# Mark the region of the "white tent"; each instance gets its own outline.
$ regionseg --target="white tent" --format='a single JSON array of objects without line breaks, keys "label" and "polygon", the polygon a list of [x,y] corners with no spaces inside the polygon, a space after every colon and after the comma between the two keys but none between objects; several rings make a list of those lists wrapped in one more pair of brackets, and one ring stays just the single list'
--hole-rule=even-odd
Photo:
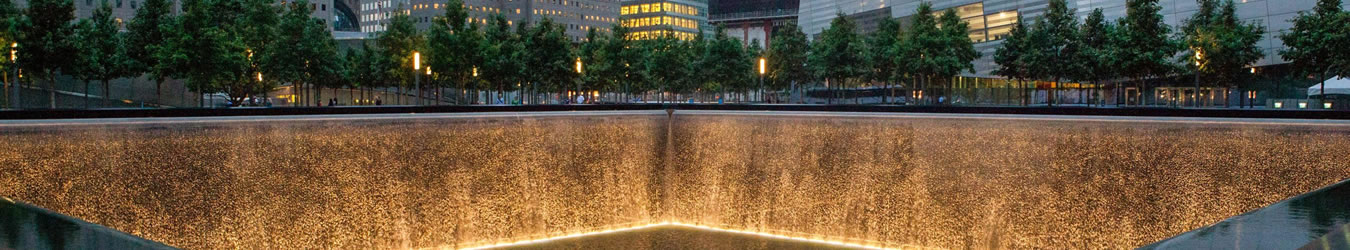
[{"label": "white tent", "polygon": [[[1325,82],[1326,86],[1326,93],[1332,95],[1350,95],[1350,78],[1342,77],[1333,77]],[[1322,87],[1322,83],[1320,83],[1308,88],[1307,92],[1308,96],[1321,95]]]}]

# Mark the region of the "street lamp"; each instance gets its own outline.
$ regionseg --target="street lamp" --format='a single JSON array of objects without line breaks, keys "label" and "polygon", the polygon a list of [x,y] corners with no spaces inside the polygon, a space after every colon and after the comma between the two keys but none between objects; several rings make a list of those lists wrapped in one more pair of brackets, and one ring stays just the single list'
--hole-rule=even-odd
[{"label": "street lamp", "polygon": [[[583,66],[582,62],[579,57],[577,57],[575,63],[575,69],[578,75],[581,75],[583,72]],[[579,80],[577,81],[576,82],[576,94],[584,97],[584,93],[580,90],[581,86],[581,81]],[[580,104],[582,103],[578,103],[576,104]],[[571,98],[573,97],[568,97]]]},{"label": "street lamp", "polygon": [[[1193,48],[1193,51],[1195,51],[1195,62],[1196,70],[1194,78],[1194,92],[1196,95],[1191,95],[1195,108],[1200,106],[1198,95],[1200,92],[1200,76],[1202,68],[1203,52],[1198,48]],[[1183,92],[1183,97],[1185,96]]]},{"label": "street lamp", "polygon": [[420,74],[416,74],[421,68],[420,56],[420,52],[413,51],[414,66],[415,85],[414,88],[416,92],[417,104],[420,105],[421,99],[420,78]]},{"label": "street lamp", "polygon": [[759,85],[758,89],[760,93],[759,101],[763,102],[764,100],[763,78],[766,73],[766,58],[760,57],[758,61]]},{"label": "street lamp", "polygon": [[21,105],[20,93],[18,82],[20,73],[17,64],[17,50],[18,42],[11,43],[11,63],[14,64],[15,72],[14,74],[16,79],[9,81],[13,83],[8,84],[7,89],[11,89],[13,93],[13,101],[11,102],[7,100],[8,103],[7,106],[13,107]]}]

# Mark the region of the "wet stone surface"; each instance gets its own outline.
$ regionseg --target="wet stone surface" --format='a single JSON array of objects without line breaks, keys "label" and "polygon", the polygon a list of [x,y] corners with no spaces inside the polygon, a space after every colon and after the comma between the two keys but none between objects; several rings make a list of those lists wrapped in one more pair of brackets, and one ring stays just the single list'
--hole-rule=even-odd
[{"label": "wet stone surface", "polygon": [[[244,122],[75,124],[3,127],[0,136],[0,195],[177,247],[196,249],[247,248],[372,248],[469,247],[658,221],[678,221],[812,238],[874,243],[887,247],[918,246],[949,248],[1129,248],[1142,246],[1350,178],[1350,126],[1180,122],[824,116],[708,114],[678,111],[669,120],[664,112],[562,116],[457,117],[401,119],[302,120],[268,119]],[[1344,212],[1305,218],[1309,225],[1333,225],[1350,220]],[[1305,239],[1290,239],[1294,248],[1314,239]],[[669,236],[672,240],[704,236]]]}]

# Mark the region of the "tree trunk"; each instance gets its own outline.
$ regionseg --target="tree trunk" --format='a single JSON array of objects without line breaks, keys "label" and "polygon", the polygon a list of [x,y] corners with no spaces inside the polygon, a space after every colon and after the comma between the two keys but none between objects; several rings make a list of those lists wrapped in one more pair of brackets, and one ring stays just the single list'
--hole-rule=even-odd
[{"label": "tree trunk", "polygon": [[[1325,103],[1326,101],[1325,85],[1327,78],[1324,76],[1326,75],[1325,70],[1324,72],[1319,74],[1319,81],[1321,82],[1320,87],[1319,94],[1320,92],[1319,101],[1321,103]],[[1326,104],[1321,104],[1324,105]]]},{"label": "tree trunk", "polygon": [[83,80],[84,90],[83,97],[84,101],[84,109],[89,109],[90,107],[90,88],[89,86],[90,84],[88,80]]},{"label": "tree trunk", "polygon": [[55,76],[51,76],[53,77],[49,77],[47,84],[49,96],[49,106],[51,109],[55,109],[57,107],[56,104],[55,85],[54,87],[55,80]]},{"label": "tree trunk", "polygon": [[111,81],[107,79],[102,80],[103,86],[103,91],[104,89],[103,96],[103,108],[109,108],[110,102],[109,104],[110,96],[109,81]]}]

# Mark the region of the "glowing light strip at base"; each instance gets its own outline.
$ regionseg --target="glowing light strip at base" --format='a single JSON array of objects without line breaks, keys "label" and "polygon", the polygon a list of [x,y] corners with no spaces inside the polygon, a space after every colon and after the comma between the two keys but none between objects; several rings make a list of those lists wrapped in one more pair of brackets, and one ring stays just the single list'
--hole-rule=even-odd
[{"label": "glowing light strip at base", "polygon": [[844,247],[867,249],[887,249],[889,248],[852,243],[789,236],[760,232],[721,228],[710,226],[677,222],[660,222],[625,228],[612,229],[579,233],[561,236],[496,244],[467,248],[463,248],[469,250],[488,249],[508,247],[531,244],[544,243],[552,241],[582,237],[631,231],[654,227],[665,226],[676,226],[703,230],[756,236],[783,240],[798,241]]}]

